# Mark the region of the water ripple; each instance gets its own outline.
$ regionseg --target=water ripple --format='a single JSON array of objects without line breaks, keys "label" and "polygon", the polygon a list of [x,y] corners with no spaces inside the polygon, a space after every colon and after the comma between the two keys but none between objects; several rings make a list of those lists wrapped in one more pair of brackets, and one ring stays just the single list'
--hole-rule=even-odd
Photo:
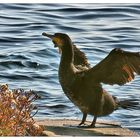
[{"label": "water ripple", "polygon": [[[0,55],[0,72],[1,83],[7,83],[10,87],[15,88],[20,87],[18,88],[33,89],[42,97],[34,103],[40,108],[37,117],[81,117],[82,115],[80,112],[64,95],[58,80],[58,71],[60,56],[54,47],[51,41],[41,35],[45,31],[49,33],[62,32],[69,34],[75,44],[85,52],[92,66],[101,61],[114,47],[132,51],[140,51],[139,47],[140,41],[140,29],[139,25],[140,21],[140,4],[67,4],[13,4],[1,4],[0,5],[0,47],[1,50]],[[140,78],[136,76],[136,80],[122,87],[105,85],[105,89],[107,90],[121,99],[126,98],[140,100],[140,84],[139,86]],[[139,117],[140,113],[139,109],[134,109],[130,111],[126,110],[120,110],[116,111],[111,115],[105,118],[121,121],[122,125],[132,128],[133,130],[140,131],[140,121]]]}]

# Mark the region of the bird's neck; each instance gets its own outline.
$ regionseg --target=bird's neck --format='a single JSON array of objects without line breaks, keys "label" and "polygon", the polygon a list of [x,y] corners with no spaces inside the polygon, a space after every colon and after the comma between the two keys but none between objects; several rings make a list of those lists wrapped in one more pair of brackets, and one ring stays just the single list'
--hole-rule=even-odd
[{"label": "bird's neck", "polygon": [[67,43],[67,45],[63,47],[62,51],[61,60],[61,64],[64,65],[69,65],[73,63],[73,58],[74,60],[73,56],[74,57],[73,47],[71,43]]},{"label": "bird's neck", "polygon": [[73,48],[70,43],[69,46],[67,43],[67,46],[63,46],[64,49],[62,51],[61,59],[59,67],[59,80],[64,91],[67,92],[69,91],[69,86],[71,86],[73,84],[74,76],[76,69],[74,66],[73,61],[74,51],[73,53]]}]

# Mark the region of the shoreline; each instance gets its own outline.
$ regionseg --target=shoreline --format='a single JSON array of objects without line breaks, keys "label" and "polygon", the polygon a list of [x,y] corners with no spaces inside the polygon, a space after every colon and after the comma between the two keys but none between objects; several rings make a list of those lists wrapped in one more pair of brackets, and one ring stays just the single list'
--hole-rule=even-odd
[{"label": "shoreline", "polygon": [[[96,126],[95,128],[90,128],[80,127],[80,128],[76,126],[80,123],[80,120],[72,119],[49,119],[37,120],[36,118],[36,123],[44,128],[43,135],[44,136],[56,137],[57,136],[84,136],[82,137],[89,136],[122,136],[133,137],[140,136],[135,132],[126,128],[121,127],[121,125],[117,122],[108,121],[102,120],[97,121]],[[88,126],[91,122],[90,121],[86,121],[86,123]]]}]

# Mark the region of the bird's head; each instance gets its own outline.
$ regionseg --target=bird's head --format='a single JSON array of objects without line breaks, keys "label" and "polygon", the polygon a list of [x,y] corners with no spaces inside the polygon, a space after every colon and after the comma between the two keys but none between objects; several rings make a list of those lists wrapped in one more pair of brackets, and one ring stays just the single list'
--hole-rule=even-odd
[{"label": "bird's head", "polygon": [[71,41],[70,37],[66,34],[62,33],[56,33],[53,35],[49,34],[45,32],[43,32],[42,35],[47,37],[51,39],[54,44],[54,47],[58,47],[59,48],[59,52],[61,52],[64,48],[65,47],[72,44]]}]

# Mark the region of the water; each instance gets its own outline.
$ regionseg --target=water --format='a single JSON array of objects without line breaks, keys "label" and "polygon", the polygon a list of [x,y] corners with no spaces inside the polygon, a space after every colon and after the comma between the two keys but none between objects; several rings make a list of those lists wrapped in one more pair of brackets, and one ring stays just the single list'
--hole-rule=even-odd
[{"label": "water", "polygon": [[[0,84],[7,83],[11,89],[20,88],[27,90],[31,89],[36,91],[42,98],[34,103],[39,107],[39,111],[36,117],[39,118],[80,118],[83,116],[80,112],[64,95],[58,81],[58,69],[60,57],[57,50],[53,46],[51,41],[41,35],[45,31],[49,33],[61,32],[69,34],[75,44],[85,52],[91,64],[94,65],[104,58],[113,48],[122,48],[131,51],[140,51],[140,4],[0,4],[0,80]],[[138,108],[131,110],[119,110],[106,117],[101,118],[120,122],[124,126],[132,129],[138,132],[140,131],[140,110]],[[136,99],[140,101],[140,77],[137,76],[134,81],[121,87],[115,86],[104,85],[105,89],[109,91],[113,95],[115,95],[121,99]],[[90,115],[89,120],[93,119]]]}]

